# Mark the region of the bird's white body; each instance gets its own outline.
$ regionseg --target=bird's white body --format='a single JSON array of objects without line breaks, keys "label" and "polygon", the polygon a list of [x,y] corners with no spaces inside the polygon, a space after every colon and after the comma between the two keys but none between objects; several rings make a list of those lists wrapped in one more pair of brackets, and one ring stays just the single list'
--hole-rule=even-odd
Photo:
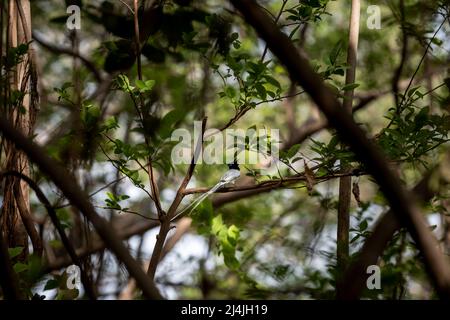
[{"label": "bird's white body", "polygon": [[230,183],[234,183],[240,176],[240,171],[236,169],[230,169],[222,176],[218,184],[223,183],[225,184],[223,185]]}]

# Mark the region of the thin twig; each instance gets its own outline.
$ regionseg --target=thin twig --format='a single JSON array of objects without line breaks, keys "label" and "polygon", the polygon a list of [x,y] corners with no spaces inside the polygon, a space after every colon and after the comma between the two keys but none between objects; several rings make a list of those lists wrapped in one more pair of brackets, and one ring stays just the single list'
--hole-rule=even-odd
[{"label": "thin twig", "polygon": [[400,0],[400,18],[401,22],[402,44],[400,62],[394,74],[392,81],[392,89],[396,105],[397,113],[400,114],[399,92],[399,80],[403,71],[407,56],[408,44],[408,36],[406,32],[405,15],[404,0]]},{"label": "thin twig", "polygon": [[138,212],[126,209],[120,208],[109,207],[101,206],[94,206],[95,208],[109,210],[113,210],[125,213],[127,213],[139,216],[145,219],[153,221],[159,221],[159,219],[146,216]]},{"label": "thin twig", "polygon": [[69,55],[78,59],[82,62],[85,66],[94,76],[97,82],[102,83],[103,79],[99,71],[95,65],[95,64],[85,57],[78,53],[70,49],[57,47],[46,42],[34,33],[33,34],[33,39],[39,44],[46,49],[56,54],[64,54]]},{"label": "thin twig", "polygon": [[445,16],[442,22],[437,29],[428,43],[424,53],[421,58],[418,65],[415,70],[404,92],[402,100],[401,100],[399,108],[401,113],[401,109],[404,105],[404,104],[408,103],[409,99],[405,101],[405,100],[407,93],[411,86],[413,81],[419,70],[421,65],[423,62],[430,48],[433,41],[440,30],[446,21],[446,20]]},{"label": "thin twig", "polygon": [[135,35],[135,39],[137,66],[138,76],[139,80],[142,80],[142,72],[141,57],[140,32],[139,27],[138,6],[138,0],[134,0],[134,21]]},{"label": "thin twig", "polygon": [[[286,5],[288,1],[289,0],[283,0],[283,2],[279,11],[278,14],[274,20],[274,23],[277,24],[279,20],[280,19]],[[268,48],[267,43],[264,48],[264,50],[261,58],[261,62],[264,62],[264,60],[268,50]],[[265,9],[264,6],[261,6],[261,7]],[[267,10],[267,12],[271,12],[269,11]]]},{"label": "thin twig", "polygon": [[70,178],[71,174],[55,160],[49,157],[44,149],[32,141],[11,125],[11,123],[3,117],[0,117],[0,130],[6,139],[13,141],[17,148],[23,150],[30,160],[34,162],[44,174],[46,174],[64,194],[68,199],[92,224],[109,248],[126,267],[131,276],[135,278],[138,285],[142,290],[145,297],[149,299],[161,299],[163,298],[153,282],[145,275],[140,266],[130,254],[128,250],[120,240],[116,237],[116,233],[105,219],[98,215],[79,185]]},{"label": "thin twig", "polygon": [[119,0],[120,2],[126,6],[133,16],[134,14],[135,11],[131,8],[131,6],[124,1],[123,0]]},{"label": "thin twig", "polygon": [[[123,176],[111,182],[104,186],[89,194],[89,198],[91,198],[104,190],[126,178],[128,176]],[[54,209],[61,209],[70,206],[70,203],[66,203],[58,206],[54,206]]]}]

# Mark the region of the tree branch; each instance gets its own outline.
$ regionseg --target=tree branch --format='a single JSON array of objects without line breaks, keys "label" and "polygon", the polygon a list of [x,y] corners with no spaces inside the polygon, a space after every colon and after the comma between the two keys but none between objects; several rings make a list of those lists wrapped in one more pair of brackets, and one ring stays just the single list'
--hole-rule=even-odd
[{"label": "tree branch", "polygon": [[102,83],[103,79],[99,71],[93,62],[92,62],[85,57],[71,49],[57,47],[51,44],[46,42],[34,33],[33,34],[33,39],[44,48],[51,52],[55,54],[63,54],[71,56],[80,60],[85,66],[93,75],[97,82]]},{"label": "tree branch", "polygon": [[404,0],[400,0],[400,13],[402,41],[402,46],[401,53],[400,62],[398,66],[395,71],[394,76],[392,80],[392,90],[394,97],[396,108],[398,113],[400,112],[399,91],[399,81],[406,62],[408,46],[408,36],[406,32],[405,15]]},{"label": "tree branch", "polygon": [[16,183],[14,188],[15,190],[14,196],[15,200],[21,219],[26,231],[30,238],[33,248],[33,253],[37,255],[38,257],[42,257],[43,250],[43,246],[42,241],[35,227],[33,219],[29,211],[29,209],[24,200],[25,199],[21,188],[20,183]]},{"label": "tree branch", "polygon": [[15,171],[8,171],[4,172],[0,172],[0,181],[6,176],[13,176],[20,179],[28,184],[28,185],[35,193],[39,200],[45,207],[49,216],[57,231],[61,239],[63,245],[70,257],[73,263],[80,268],[81,276],[81,280],[85,289],[86,293],[91,300],[96,300],[97,296],[91,280],[79,258],[76,254],[75,251],[62,226],[53,207],[45,195],[36,183],[32,179],[25,175],[19,172]]},{"label": "tree branch", "polygon": [[[352,180],[351,176],[344,176],[339,181],[338,209],[337,226],[337,264],[338,270],[343,271],[347,266],[349,255],[349,239],[350,217],[351,196]],[[346,69],[346,77],[345,84],[348,85],[355,83],[359,34],[360,8],[360,0],[352,0],[349,28],[349,36],[347,56],[347,65],[350,67]],[[345,91],[343,101],[344,112],[352,113],[353,103],[354,89]],[[351,165],[341,162],[341,172],[345,173],[351,170]],[[339,297],[341,284],[339,278],[336,288],[336,296]]]},{"label": "tree branch", "polygon": [[167,214],[161,216],[161,225],[160,229],[154,249],[152,255],[147,272],[151,279],[154,279],[155,273],[160,260],[163,248],[167,235],[170,230],[171,226],[171,221],[175,215],[176,211],[184,197],[184,192],[194,172],[195,167],[202,150],[204,134],[205,132],[207,118],[205,117],[202,122],[202,130],[201,135],[198,140],[196,144],[194,154],[191,163],[183,181],[182,182],[178,190],[174,200],[171,205],[167,213]]},{"label": "tree branch", "polygon": [[[358,298],[366,284],[367,275],[366,271],[368,266],[377,264],[377,261],[392,238],[395,232],[399,231],[402,226],[400,222],[393,211],[389,209],[379,220],[376,224],[371,236],[367,239],[359,253],[356,260],[349,266],[343,278],[342,299],[353,300]],[[437,170],[433,170],[426,174],[423,178],[413,189],[414,194],[418,196],[419,200],[424,203],[430,200],[436,193],[436,190],[433,190],[430,185],[430,181],[434,174]]]},{"label": "tree branch", "polygon": [[5,138],[13,142],[17,148],[21,149],[26,153],[30,160],[37,164],[43,173],[47,174],[52,181],[58,186],[72,204],[80,210],[92,224],[104,241],[121,262],[123,262],[131,276],[135,278],[138,285],[143,291],[145,297],[152,299],[162,299],[161,295],[151,279],[148,278],[142,270],[140,266],[132,257],[119,238],[118,239],[106,220],[98,215],[85,194],[78,185],[74,183],[74,179],[70,179],[70,173],[54,160],[46,155],[45,151],[40,147],[32,142],[10,124],[4,117],[0,117],[0,130],[3,134]]}]

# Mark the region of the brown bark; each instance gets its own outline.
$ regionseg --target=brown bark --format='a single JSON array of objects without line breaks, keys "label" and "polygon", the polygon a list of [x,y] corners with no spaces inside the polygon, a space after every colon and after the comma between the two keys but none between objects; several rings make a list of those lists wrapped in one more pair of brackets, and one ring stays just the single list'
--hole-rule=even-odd
[{"label": "brown bark", "polygon": [[[389,210],[377,222],[371,235],[365,242],[356,259],[349,265],[348,269],[343,278],[342,298],[348,300],[358,299],[366,283],[367,275],[366,271],[368,266],[377,264],[379,258],[393,236],[395,232],[399,231],[402,226],[400,222],[393,211]],[[413,191],[421,202],[425,203],[435,196],[439,188],[432,189],[430,181],[434,175],[439,174],[438,170],[436,169],[425,175],[421,181],[414,187]],[[448,185],[449,181],[445,181],[441,176],[439,185]]]},{"label": "brown bark", "polygon": [[154,279],[157,267],[160,261],[163,250],[164,244],[168,234],[171,228],[171,221],[175,218],[176,212],[180,204],[184,197],[184,192],[194,172],[195,167],[203,148],[203,141],[204,133],[206,128],[206,124],[207,118],[204,118],[202,122],[202,130],[201,135],[196,143],[193,157],[191,163],[187,172],[168,211],[167,214],[160,216],[161,224],[160,230],[157,239],[150,261],[149,266],[147,272],[151,279]]},{"label": "brown bark", "polygon": [[[17,178],[24,182],[33,189],[40,202],[44,205],[51,220],[60,236],[61,241],[65,249],[68,253],[71,259],[71,262],[79,267],[81,272],[81,280],[87,295],[90,299],[95,300],[97,296],[91,280],[75,251],[60,222],[56,212],[45,195],[36,183],[28,177],[18,172],[12,171],[7,172],[0,172],[0,180],[4,177],[12,176]],[[42,251],[42,243],[40,238],[33,240],[32,232],[28,231],[29,228],[34,228],[34,226],[27,226],[24,219],[22,211],[24,210],[23,205],[19,205],[19,210],[21,211],[21,215],[28,232],[32,240],[33,245]],[[35,244],[36,241],[40,243]],[[19,194],[20,190],[16,193]],[[33,236],[38,236],[37,234]]]},{"label": "brown bark", "polygon": [[145,297],[151,299],[162,299],[162,297],[152,281],[146,275],[141,269],[140,265],[134,260],[124,245],[111,228],[108,222],[97,214],[88,197],[75,181],[75,179],[71,179],[71,174],[53,159],[47,156],[45,150],[32,142],[6,120],[0,117],[0,130],[5,138],[15,143],[16,147],[24,151],[31,161],[35,163],[43,173],[47,175],[56,186],[60,189],[70,202],[82,212],[85,217],[89,220],[108,247],[126,267],[131,276],[135,278],[138,285],[143,291]]},{"label": "brown bark", "polygon": [[[339,182],[339,198],[338,205],[337,228],[337,266],[339,271],[345,270],[349,257],[349,240],[350,218],[351,192],[352,176],[343,176]],[[356,75],[357,55],[359,34],[360,4],[360,0],[352,0],[350,23],[349,24],[349,39],[347,57],[347,64],[349,67],[346,72],[346,78],[345,85],[352,85],[355,81]],[[352,114],[353,104],[354,89],[345,91],[343,103],[344,112]],[[351,171],[351,166],[341,163],[341,172],[344,173]],[[340,295],[341,279],[337,280],[336,295],[338,299]]]},{"label": "brown bark", "polygon": [[18,300],[23,299],[23,296],[19,286],[19,283],[17,275],[14,271],[11,262],[5,240],[3,236],[3,233],[0,229],[0,285],[3,291],[4,297],[7,300]]},{"label": "brown bark", "polygon": [[[9,89],[8,96],[14,91],[21,91],[25,94],[21,101],[14,106],[2,106],[7,109],[3,112],[14,124],[17,129],[27,136],[31,136],[35,120],[35,111],[34,101],[35,97],[33,88],[35,79],[33,76],[33,54],[30,47],[29,53],[25,55],[20,63],[8,72]],[[29,190],[27,185],[13,177],[9,177],[5,180],[4,189],[4,199],[0,224],[9,247],[15,247],[20,246],[24,247],[23,253],[18,259],[24,259],[28,252],[28,240],[27,231],[20,217],[20,212],[18,204],[20,204],[23,213],[29,211]],[[21,1],[9,0],[8,7],[8,40],[7,47],[12,48],[29,42],[31,38],[31,19],[30,4],[28,0]],[[27,176],[29,173],[29,164],[26,155],[22,152],[16,149],[15,144],[11,142],[6,142],[4,150],[6,156],[6,160],[4,166],[7,170],[13,170],[21,172]],[[16,184],[20,184],[20,196],[16,192]],[[30,223],[28,223],[29,231],[32,232]],[[31,233],[29,237],[35,237]]]}]

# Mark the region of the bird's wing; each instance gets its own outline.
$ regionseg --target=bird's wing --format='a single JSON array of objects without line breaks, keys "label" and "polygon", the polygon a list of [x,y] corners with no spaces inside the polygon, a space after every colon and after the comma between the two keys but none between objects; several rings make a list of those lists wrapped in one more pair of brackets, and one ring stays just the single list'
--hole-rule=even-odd
[{"label": "bird's wing", "polygon": [[229,183],[234,181],[238,178],[240,177],[240,171],[235,169],[230,169],[232,170],[228,170],[222,177],[220,181],[220,182]]}]

